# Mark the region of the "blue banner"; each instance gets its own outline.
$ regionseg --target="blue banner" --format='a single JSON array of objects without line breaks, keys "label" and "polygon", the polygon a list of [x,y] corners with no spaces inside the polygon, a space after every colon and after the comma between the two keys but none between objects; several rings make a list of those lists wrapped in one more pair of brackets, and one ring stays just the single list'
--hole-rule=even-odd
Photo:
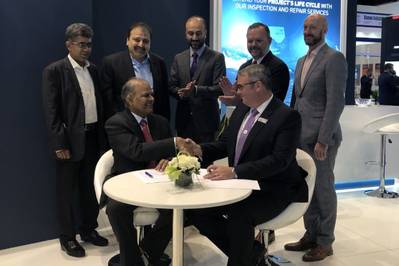
[{"label": "blue banner", "polygon": [[226,57],[227,77],[234,83],[239,66],[251,57],[247,50],[246,41],[246,32],[249,25],[255,22],[261,22],[269,26],[272,38],[271,51],[288,65],[290,73],[290,85],[285,102],[289,104],[291,98],[295,67],[297,60],[307,52],[308,48],[304,42],[303,35],[303,23],[306,17],[313,13],[318,13],[326,16],[328,21],[328,31],[326,37],[326,41],[328,45],[338,50],[340,46],[340,0],[299,1],[289,0],[222,0],[221,41],[221,50]]}]

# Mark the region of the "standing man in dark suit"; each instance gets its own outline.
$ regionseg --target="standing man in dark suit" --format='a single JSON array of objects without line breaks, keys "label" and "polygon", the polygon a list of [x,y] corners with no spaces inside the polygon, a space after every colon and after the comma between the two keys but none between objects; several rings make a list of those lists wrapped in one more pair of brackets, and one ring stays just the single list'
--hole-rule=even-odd
[{"label": "standing man in dark suit", "polygon": [[303,257],[303,261],[316,261],[321,260],[333,254],[332,244],[335,239],[334,233],[337,211],[337,199],[335,189],[335,179],[333,171],[338,148],[342,140],[342,134],[339,122],[340,117],[345,105],[345,94],[347,75],[347,64],[343,54],[329,47],[325,42],[325,35],[328,29],[326,17],[318,14],[314,14],[307,17],[304,23],[304,39],[309,48],[308,54],[298,60],[295,72],[295,102],[294,109],[301,113],[302,125],[300,147],[312,156],[315,162],[317,170],[316,181],[312,200],[307,211],[304,216],[304,222],[306,231],[303,237],[297,242],[284,245],[286,250],[295,251],[307,251]]},{"label": "standing man in dark suit", "polygon": [[[75,23],[67,27],[65,35],[66,39],[66,46],[69,52],[67,57],[51,64],[44,69],[43,74],[42,92],[44,109],[49,135],[51,151],[56,160],[56,197],[57,214],[60,230],[59,238],[62,249],[70,256],[79,257],[85,256],[85,251],[75,239],[77,229],[83,241],[99,246],[106,246],[109,242],[96,232],[98,211],[98,206],[93,186],[94,170],[101,151],[105,149],[105,136],[103,130],[103,123],[102,102],[99,87],[99,80],[96,67],[88,61],[91,51],[93,31],[87,24]],[[77,224],[78,219],[73,214],[77,208],[80,215],[81,224]],[[79,201],[75,200],[76,190],[78,191]]]},{"label": "standing man in dark suit", "polygon": [[120,96],[122,86],[132,77],[136,77],[147,80],[154,92],[154,113],[162,116],[169,120],[170,118],[170,112],[167,67],[162,57],[150,52],[152,34],[151,29],[146,23],[140,22],[136,22],[128,29],[126,41],[127,50],[112,54],[104,58],[101,74],[101,79],[103,88],[107,94],[107,99],[108,105],[107,112],[109,116],[116,112],[124,110],[124,105]]},{"label": "standing man in dark suit", "polygon": [[[249,25],[247,32],[247,48],[252,57],[252,58],[240,66],[239,70],[240,70],[252,64],[263,64],[270,72],[272,85],[273,95],[283,102],[285,100],[289,84],[289,71],[287,65],[270,51],[270,47],[272,40],[268,26],[259,22]],[[229,80],[224,76],[219,83],[224,92],[225,96],[233,95],[235,94],[235,90]],[[221,100],[225,99],[223,96]]]},{"label": "standing man in dark suit", "polygon": [[[237,94],[242,98],[242,104],[239,104],[231,116],[229,125],[217,142],[201,144],[203,160],[209,162],[228,156],[229,166],[212,165],[208,167],[208,173],[205,178],[216,180],[241,178],[258,180],[261,190],[253,192],[249,197],[238,203],[223,207],[196,211],[192,213],[194,224],[202,233],[214,242],[229,258],[228,266],[254,266],[264,257],[257,258],[253,262],[254,227],[271,219],[278,215],[293,201],[307,201],[307,186],[304,179],[306,173],[296,164],[296,149],[299,145],[301,125],[301,119],[299,113],[286,106],[272,94],[271,78],[262,64],[248,66],[238,73],[237,84]],[[227,215],[227,220],[222,215]]]},{"label": "standing man in dark suit", "polygon": [[[108,119],[105,127],[110,145],[113,151],[114,161],[112,173],[116,175],[131,171],[149,168],[154,168],[163,171],[168,161],[164,159],[176,155],[175,144],[178,150],[182,150],[190,143],[179,137],[173,138],[167,119],[152,113],[154,100],[153,92],[147,80],[132,78],[122,87],[121,97],[127,108]],[[144,266],[140,250],[136,241],[136,231],[133,225],[133,211],[136,207],[110,199],[107,205],[107,213],[113,230],[118,240],[120,249],[120,266]],[[157,266],[169,265],[170,259],[162,254],[172,235],[172,220],[170,210],[159,210],[160,214],[155,226],[150,232],[146,233],[144,240],[140,243],[140,247],[148,258],[150,265]]]},{"label": "standing man in dark suit", "polygon": [[371,91],[372,85],[372,81],[373,79],[372,74],[372,69],[368,69],[366,74],[362,76],[360,81],[361,85],[360,94],[360,98],[369,99],[372,93],[372,89]]},{"label": "standing man in dark suit", "polygon": [[178,99],[176,114],[176,128],[178,136],[191,138],[196,142],[213,141],[219,124],[219,107],[217,97],[223,93],[218,84],[219,79],[226,73],[224,57],[221,53],[212,50],[205,45],[205,41],[207,33],[205,20],[202,17],[194,16],[188,19],[185,25],[186,29],[186,38],[190,48],[176,55],[171,68],[169,86],[170,92]]},{"label": "standing man in dark suit", "polygon": [[379,92],[379,96],[378,98],[380,105],[399,105],[399,78],[397,77],[393,67],[393,64],[389,63],[388,63],[384,65],[384,72],[380,74],[379,79],[378,77]]}]

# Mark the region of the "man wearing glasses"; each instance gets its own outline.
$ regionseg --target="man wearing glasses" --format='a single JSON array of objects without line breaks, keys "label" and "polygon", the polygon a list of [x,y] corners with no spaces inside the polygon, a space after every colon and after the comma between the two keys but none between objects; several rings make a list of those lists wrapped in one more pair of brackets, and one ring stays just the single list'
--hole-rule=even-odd
[{"label": "man wearing glasses", "polygon": [[[47,66],[43,72],[42,91],[44,111],[48,130],[51,153],[55,157],[56,179],[56,195],[57,217],[59,225],[59,238],[62,250],[72,257],[85,257],[85,250],[76,240],[75,236],[78,232],[82,240],[97,246],[106,246],[109,241],[99,235],[95,229],[97,225],[98,207],[93,186],[94,170],[101,151],[105,148],[105,135],[103,131],[102,110],[102,104],[96,67],[88,61],[91,51],[93,31],[87,24],[75,23],[67,27],[65,35],[66,47],[69,52],[68,56]],[[79,214],[79,218],[73,214]],[[78,199],[74,199],[77,194]]]}]

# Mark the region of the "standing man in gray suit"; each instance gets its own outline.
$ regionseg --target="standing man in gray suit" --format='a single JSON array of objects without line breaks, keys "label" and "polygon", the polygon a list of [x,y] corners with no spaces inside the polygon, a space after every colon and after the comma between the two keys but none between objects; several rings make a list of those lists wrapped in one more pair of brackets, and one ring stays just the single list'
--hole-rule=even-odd
[{"label": "standing man in gray suit", "polygon": [[332,244],[335,238],[334,232],[337,210],[337,199],[334,184],[334,175],[333,171],[338,148],[342,140],[342,135],[339,120],[345,104],[344,92],[346,87],[347,71],[347,64],[343,54],[329,47],[325,42],[325,35],[327,31],[327,19],[323,16],[315,13],[306,18],[304,25],[304,39],[309,48],[308,54],[298,60],[295,72],[295,99],[294,109],[300,112],[302,119],[302,126],[300,147],[312,156],[315,161],[317,169],[317,174],[315,188],[312,200],[308,209],[304,216],[304,222],[306,230],[305,235],[297,242],[284,245],[286,250],[295,251],[307,251],[303,257],[303,261],[316,261],[321,260],[333,254]]},{"label": "standing man in gray suit", "polygon": [[178,100],[176,114],[176,125],[177,135],[181,137],[193,139],[196,143],[209,142],[214,140],[219,123],[219,106],[217,100],[218,96],[222,95],[222,91],[218,83],[221,77],[226,74],[225,63],[223,54],[208,48],[205,43],[207,33],[205,20],[201,17],[197,16],[192,16],[187,20],[185,25],[186,31],[186,39],[190,48],[176,55],[173,62],[170,73],[169,88],[172,95]]}]

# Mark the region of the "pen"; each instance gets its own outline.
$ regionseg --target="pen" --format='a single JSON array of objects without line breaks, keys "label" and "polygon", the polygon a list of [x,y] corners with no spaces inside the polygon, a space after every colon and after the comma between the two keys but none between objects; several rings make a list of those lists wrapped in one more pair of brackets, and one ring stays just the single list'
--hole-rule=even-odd
[{"label": "pen", "polygon": [[153,178],[153,175],[146,171],[145,172],[145,173],[148,177]]}]

